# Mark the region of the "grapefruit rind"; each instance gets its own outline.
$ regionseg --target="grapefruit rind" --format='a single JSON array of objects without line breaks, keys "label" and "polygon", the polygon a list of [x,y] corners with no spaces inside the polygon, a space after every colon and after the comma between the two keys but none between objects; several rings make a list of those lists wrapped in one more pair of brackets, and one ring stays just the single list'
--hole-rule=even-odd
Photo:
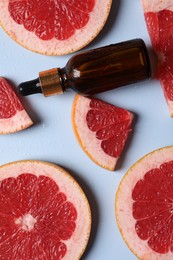
[{"label": "grapefruit rind", "polygon": [[169,109],[170,113],[170,117],[173,117],[173,101],[167,100],[167,102]]},{"label": "grapefruit rind", "polygon": [[132,207],[133,201],[131,197],[133,188],[138,180],[143,178],[146,173],[147,172],[154,168],[158,168],[161,164],[173,160],[173,146],[169,146],[167,147],[161,148],[150,153],[146,155],[136,162],[127,172],[124,176],[120,183],[116,193],[115,206],[115,211],[117,224],[120,232],[125,242],[129,248],[139,259],[146,260],[150,259],[151,260],[167,260],[173,258],[173,254],[170,252],[166,254],[160,254],[153,251],[148,245],[146,240],[142,240],[137,236],[135,228],[135,224],[136,222],[132,215]]},{"label": "grapefruit rind", "polygon": [[12,118],[4,119],[0,119],[0,134],[9,134],[21,131],[31,126],[33,123],[32,121],[24,109],[21,111],[17,111],[17,112]]},{"label": "grapefruit rind", "polygon": [[9,0],[0,0],[0,24],[6,33],[15,41],[22,46],[34,52],[46,55],[63,55],[71,53],[81,49],[90,43],[99,33],[101,31],[107,20],[109,15],[112,3],[112,0],[97,0],[93,9],[90,14],[90,18],[86,26],[79,30],[76,30],[76,33],[68,39],[64,41],[61,41],[54,38],[48,41],[41,40],[33,33],[28,31],[22,26],[13,21],[8,11],[8,6]]},{"label": "grapefruit rind", "polygon": [[100,143],[101,145],[101,140],[99,140],[95,137],[95,133],[91,131],[90,131],[88,127],[83,127],[87,125],[86,119],[86,115],[88,111],[90,108],[89,103],[90,105],[90,99],[84,97],[84,96],[80,95],[76,95],[73,103],[72,112],[72,124],[74,132],[78,141],[78,142],[83,150],[90,158],[92,160],[98,165],[111,171],[113,171],[118,160],[118,158],[115,158],[106,154],[105,153],[102,149]]},{"label": "grapefruit rind", "polygon": [[173,10],[173,5],[172,0],[154,0],[150,1],[146,0],[142,0],[142,4],[145,11],[146,12],[150,12],[150,11],[154,12],[158,12],[164,9],[166,9]]},{"label": "grapefruit rind", "polygon": [[0,166],[0,183],[3,179],[12,177],[16,178],[19,175],[25,173],[29,174],[33,174],[37,176],[43,175],[53,179],[57,184],[60,189],[67,197],[67,199],[73,203],[77,211],[78,216],[75,230],[71,238],[65,241],[65,243],[68,249],[68,253],[64,256],[63,260],[69,260],[80,259],[86,248],[90,236],[91,226],[91,212],[90,208],[89,203],[82,189],[72,176],[61,167],[51,163],[47,162],[32,160],[25,160],[13,162]]}]

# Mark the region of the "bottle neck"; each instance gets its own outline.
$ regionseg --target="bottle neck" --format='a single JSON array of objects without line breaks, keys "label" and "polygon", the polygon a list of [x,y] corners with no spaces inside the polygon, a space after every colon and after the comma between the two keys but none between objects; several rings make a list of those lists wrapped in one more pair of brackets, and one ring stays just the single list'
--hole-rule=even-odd
[{"label": "bottle neck", "polygon": [[47,70],[39,73],[39,80],[42,91],[42,92],[44,95],[45,96],[49,96],[57,94],[63,94],[64,91],[63,90],[62,79],[60,74],[60,70],[59,68],[55,68],[53,69]]}]

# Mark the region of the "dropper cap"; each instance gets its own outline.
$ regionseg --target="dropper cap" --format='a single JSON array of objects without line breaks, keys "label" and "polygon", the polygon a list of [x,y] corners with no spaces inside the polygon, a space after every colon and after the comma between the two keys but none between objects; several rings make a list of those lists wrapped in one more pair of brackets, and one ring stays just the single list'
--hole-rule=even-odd
[{"label": "dropper cap", "polygon": [[59,74],[59,70],[58,68],[54,68],[49,70],[43,71],[39,73],[39,78],[29,81],[21,83],[18,87],[19,89],[20,94],[23,96],[25,96],[37,93],[43,93],[44,96],[49,96],[57,94],[62,94],[63,92],[61,81],[61,78]]}]

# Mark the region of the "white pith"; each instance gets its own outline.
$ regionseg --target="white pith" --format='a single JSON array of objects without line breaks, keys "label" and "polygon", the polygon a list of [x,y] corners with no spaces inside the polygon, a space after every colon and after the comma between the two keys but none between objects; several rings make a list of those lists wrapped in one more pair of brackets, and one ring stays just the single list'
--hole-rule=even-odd
[{"label": "white pith", "polygon": [[35,34],[24,29],[23,25],[20,25],[14,22],[10,15],[8,11],[8,6],[9,0],[0,0],[0,22],[5,31],[17,42],[23,46],[33,51],[41,53],[48,55],[61,55],[76,51],[80,49],[93,40],[98,33],[99,33],[106,21],[110,10],[112,0],[97,0],[95,4],[94,8],[90,14],[90,19],[86,26],[79,30],[76,30],[76,33],[71,37],[65,41],[61,41],[54,38],[48,41],[40,40]]},{"label": "white pith", "polygon": [[157,12],[164,9],[173,10],[173,1],[171,0],[142,0],[143,8],[144,8],[144,12]]},{"label": "white pith", "polygon": [[0,119],[0,134],[6,134],[16,132],[24,129],[32,125],[33,123],[32,121],[24,109],[20,111],[17,111],[15,115],[13,117],[5,119]]},{"label": "white pith", "polygon": [[114,170],[115,166],[117,162],[118,158],[115,158],[105,153],[101,147],[101,140],[97,139],[96,137],[96,133],[91,131],[87,126],[86,116],[90,108],[90,99],[78,95],[77,105],[76,105],[74,113],[75,113],[74,118],[74,127],[77,132],[77,137],[78,137],[83,149],[84,149],[87,154],[97,163],[101,166],[110,170]]},{"label": "white pith", "polygon": [[173,117],[173,101],[167,100],[168,105],[170,113],[170,116]]},{"label": "white pith", "polygon": [[155,252],[148,246],[147,241],[140,239],[136,233],[135,226],[136,221],[132,216],[132,207],[133,201],[131,197],[133,188],[138,180],[143,178],[146,172],[154,168],[158,168],[162,163],[167,162],[173,159],[173,147],[166,147],[155,151],[147,155],[140,160],[131,167],[126,174],[119,185],[118,190],[116,196],[116,211],[117,223],[121,233],[125,241],[129,247],[138,258],[144,260],[168,260],[173,259],[173,253],[170,252],[166,254],[160,254]]},{"label": "white pith", "polygon": [[[85,249],[89,238],[91,226],[91,217],[90,208],[87,200],[85,195],[80,187],[74,179],[66,172],[61,168],[57,166],[52,164],[39,161],[20,161],[18,162],[10,163],[6,165],[0,166],[0,183],[4,179],[9,177],[13,177],[15,178],[19,175],[23,173],[33,174],[37,176],[43,175],[52,178],[57,184],[61,192],[65,193],[68,201],[72,202],[75,207],[77,211],[77,215],[76,228],[72,236],[69,240],[64,241],[67,247],[67,253],[63,259],[64,260],[70,260],[79,259]],[[18,224],[24,223],[25,224],[34,225],[35,221],[29,216],[25,216],[25,219],[20,219],[16,220]]]},{"label": "white pith", "polygon": [[19,218],[15,220],[15,224],[20,226],[21,228],[22,229],[26,231],[31,231],[34,227],[35,223],[37,222],[35,218],[30,214],[29,213],[25,215],[20,217]]}]

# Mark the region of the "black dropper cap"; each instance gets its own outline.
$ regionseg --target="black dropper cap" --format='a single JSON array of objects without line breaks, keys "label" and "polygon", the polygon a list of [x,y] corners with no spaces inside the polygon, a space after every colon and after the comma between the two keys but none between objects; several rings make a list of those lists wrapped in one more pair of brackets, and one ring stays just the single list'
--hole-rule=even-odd
[{"label": "black dropper cap", "polygon": [[36,79],[29,81],[21,83],[18,87],[19,91],[22,96],[25,96],[37,93],[42,93],[42,89],[40,83],[39,78],[36,78]]},{"label": "black dropper cap", "polygon": [[62,94],[63,92],[61,78],[59,74],[59,70],[58,68],[54,68],[54,69],[47,70],[40,72],[39,73],[39,77],[33,80],[21,83],[18,87],[19,89],[20,94],[23,96],[25,96],[37,93],[41,93],[45,96],[49,96],[57,94]]}]

